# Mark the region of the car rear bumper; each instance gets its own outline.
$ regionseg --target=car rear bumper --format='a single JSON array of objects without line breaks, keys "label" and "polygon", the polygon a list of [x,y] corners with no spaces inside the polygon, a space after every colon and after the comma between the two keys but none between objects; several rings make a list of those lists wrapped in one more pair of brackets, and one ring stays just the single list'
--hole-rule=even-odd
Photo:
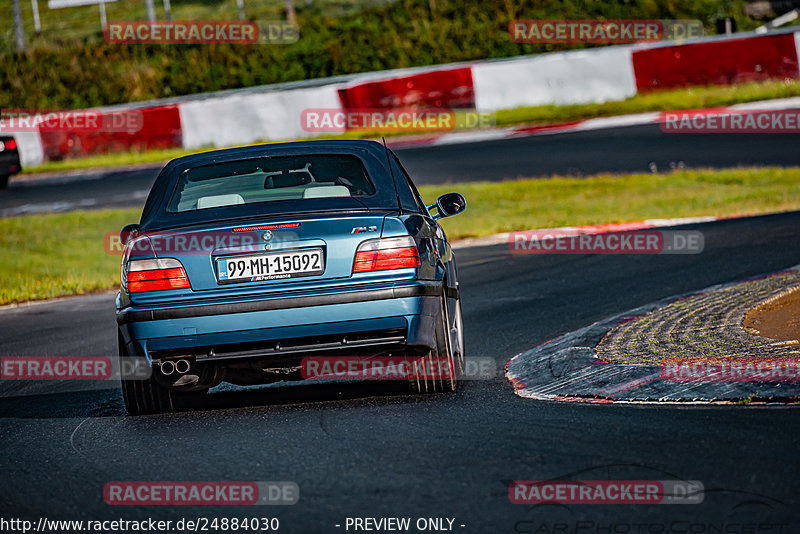
[{"label": "car rear bumper", "polygon": [[393,344],[433,348],[435,319],[439,315],[441,283],[415,281],[319,294],[165,307],[131,307],[118,311],[117,318],[125,343],[133,343],[132,353],[145,355],[149,360],[158,359],[158,355],[181,352],[195,355],[199,361],[253,357],[276,356],[299,351],[339,350]]},{"label": "car rear bumper", "polygon": [[0,152],[0,175],[12,175],[21,172],[21,166],[19,156],[16,152]]}]

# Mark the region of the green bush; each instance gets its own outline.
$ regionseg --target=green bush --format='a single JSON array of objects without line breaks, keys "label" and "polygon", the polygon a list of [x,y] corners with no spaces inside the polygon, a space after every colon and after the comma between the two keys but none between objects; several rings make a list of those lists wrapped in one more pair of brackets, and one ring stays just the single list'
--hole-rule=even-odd
[{"label": "green bush", "polygon": [[[400,0],[390,3],[374,1],[359,9],[331,9],[330,0],[314,0],[310,3],[295,0],[301,39],[292,45],[118,45],[105,43],[99,31],[96,11],[79,11],[95,7],[43,11],[44,34],[30,40],[27,52],[19,56],[14,50],[10,9],[0,13],[0,22],[6,28],[0,50],[0,107],[65,108],[97,106],[352,73],[520,55],[582,47],[584,45],[514,44],[506,33],[509,21],[519,18],[638,18],[673,19],[690,18],[702,20],[710,32],[715,17],[724,14],[736,16],[740,29],[752,28],[756,23],[742,16],[742,0],[622,0],[617,2],[586,0],[524,0],[520,2],[507,0]],[[221,11],[235,0],[212,4],[203,0],[173,1],[173,18],[235,18],[235,7]],[[141,0],[119,0],[108,5],[109,20],[143,18]],[[64,17],[71,30],[56,38],[47,28],[58,23],[57,16]],[[264,13],[255,13],[259,17],[284,17],[280,1]]]}]

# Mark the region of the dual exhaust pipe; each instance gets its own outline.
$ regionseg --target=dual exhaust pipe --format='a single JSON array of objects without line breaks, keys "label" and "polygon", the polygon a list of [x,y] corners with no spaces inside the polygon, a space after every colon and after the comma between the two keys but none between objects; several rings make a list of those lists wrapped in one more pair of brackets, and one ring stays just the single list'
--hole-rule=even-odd
[{"label": "dual exhaust pipe", "polygon": [[168,360],[161,363],[160,368],[161,373],[165,376],[169,376],[175,373],[180,374],[184,374],[188,372],[190,368],[190,364],[189,360],[184,359],[180,359],[175,361]]}]

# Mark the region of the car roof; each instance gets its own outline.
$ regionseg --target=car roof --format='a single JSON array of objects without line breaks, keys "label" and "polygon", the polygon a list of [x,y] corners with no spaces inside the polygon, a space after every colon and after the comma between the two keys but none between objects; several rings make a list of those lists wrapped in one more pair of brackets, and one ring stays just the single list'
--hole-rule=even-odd
[{"label": "car roof", "polygon": [[334,150],[339,153],[344,149],[351,149],[354,154],[360,151],[367,151],[374,154],[383,154],[384,146],[380,143],[370,140],[308,140],[302,141],[262,144],[215,150],[179,157],[169,162],[168,166],[194,167],[214,163],[231,161],[259,157],[265,157],[302,152],[306,154],[317,154],[324,153]]}]

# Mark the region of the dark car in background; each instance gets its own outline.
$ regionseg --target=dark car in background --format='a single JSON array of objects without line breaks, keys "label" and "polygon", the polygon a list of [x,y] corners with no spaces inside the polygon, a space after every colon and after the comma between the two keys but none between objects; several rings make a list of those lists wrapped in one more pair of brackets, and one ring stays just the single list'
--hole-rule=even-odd
[{"label": "dark car in background", "polygon": [[[336,355],[369,359],[384,357],[406,358],[414,362],[406,379],[412,392],[434,392],[455,390],[457,369],[464,369],[463,333],[455,258],[438,219],[462,212],[467,202],[458,192],[442,195],[434,205],[426,206],[396,156],[383,145],[373,141],[307,141],[221,150],[183,157],[168,163],[158,176],[145,205],[140,223],[124,227],[121,238],[125,245],[121,269],[121,289],[116,302],[120,358],[132,357],[149,368],[148,378],[122,378],[125,407],[132,414],[172,411],[181,401],[202,394],[224,380],[241,386],[305,377],[300,372],[303,357]],[[444,361],[449,373],[421,371]]]},{"label": "dark car in background", "polygon": [[7,187],[10,176],[21,171],[21,166],[17,142],[15,138],[11,136],[0,136],[0,189]]}]

